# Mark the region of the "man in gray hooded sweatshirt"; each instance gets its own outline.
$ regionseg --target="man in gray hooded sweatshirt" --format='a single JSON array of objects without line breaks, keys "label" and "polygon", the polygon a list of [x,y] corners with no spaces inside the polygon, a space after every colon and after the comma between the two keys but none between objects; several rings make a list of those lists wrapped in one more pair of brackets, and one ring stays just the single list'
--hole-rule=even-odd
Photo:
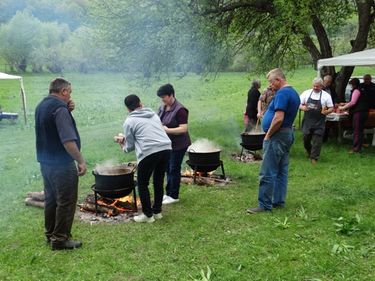
[{"label": "man in gray hooded sweatshirt", "polygon": [[[138,164],[137,171],[137,175],[138,187],[143,213],[134,217],[134,221],[139,222],[147,222],[151,223],[158,219],[162,218],[161,210],[163,197],[163,183],[171,149],[171,142],[165,131],[157,114],[148,108],[143,108],[138,96],[134,95],[129,95],[125,98],[124,102],[129,112],[129,114],[125,121],[123,126],[124,130],[124,135],[115,136],[115,141],[119,143],[124,152],[129,152],[135,150]],[[152,208],[148,186],[152,174],[153,174],[154,196],[154,202]]]}]

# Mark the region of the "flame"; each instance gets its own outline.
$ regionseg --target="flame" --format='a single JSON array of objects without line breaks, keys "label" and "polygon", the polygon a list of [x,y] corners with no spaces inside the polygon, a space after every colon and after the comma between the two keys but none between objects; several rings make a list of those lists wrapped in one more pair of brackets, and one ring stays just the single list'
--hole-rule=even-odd
[{"label": "flame", "polygon": [[[111,202],[108,202],[107,199],[98,199],[97,204],[103,206],[107,206],[115,208],[120,213],[130,212],[133,211],[133,197],[129,195],[121,198],[115,199]],[[115,215],[111,209],[107,214],[109,216],[113,216]],[[136,205],[139,206],[140,204],[140,200],[138,197],[137,200]],[[123,203],[128,203],[128,206],[124,206],[126,205]]]}]

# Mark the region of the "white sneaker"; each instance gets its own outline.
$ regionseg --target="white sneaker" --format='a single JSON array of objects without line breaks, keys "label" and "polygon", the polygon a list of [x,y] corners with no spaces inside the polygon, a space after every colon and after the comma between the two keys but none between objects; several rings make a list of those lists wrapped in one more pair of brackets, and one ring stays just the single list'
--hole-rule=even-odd
[{"label": "white sneaker", "polygon": [[163,218],[162,213],[158,213],[153,215],[155,220],[159,220]]},{"label": "white sneaker", "polygon": [[167,195],[163,195],[163,201],[167,199],[169,196]]},{"label": "white sneaker", "polygon": [[171,204],[179,202],[179,199],[175,199],[169,196],[168,195],[168,198],[164,199],[166,200],[163,200],[162,204],[164,205]]},{"label": "white sneaker", "polygon": [[134,221],[140,223],[153,223],[155,220],[154,216],[150,217],[148,217],[144,214],[143,213],[141,214],[133,217]]}]

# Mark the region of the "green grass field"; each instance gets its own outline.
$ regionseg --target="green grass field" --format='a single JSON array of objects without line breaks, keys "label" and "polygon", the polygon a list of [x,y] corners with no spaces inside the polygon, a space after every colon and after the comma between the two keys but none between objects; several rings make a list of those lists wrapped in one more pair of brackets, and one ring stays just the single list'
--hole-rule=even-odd
[{"label": "green grass field", "polygon": [[[156,109],[160,103],[155,93],[159,85],[169,81],[175,86],[177,98],[190,109],[190,133],[193,140],[204,137],[221,145],[226,172],[235,183],[226,187],[214,187],[182,186],[180,204],[165,207],[163,220],[147,225],[133,223],[92,225],[75,220],[72,235],[84,243],[83,248],[72,251],[53,252],[46,246],[43,231],[43,210],[25,206],[23,202],[27,191],[42,191],[42,181],[35,155],[35,140],[33,124],[33,113],[37,104],[46,94],[52,75],[25,75],[24,80],[28,103],[28,125],[22,124],[21,105],[17,81],[0,81],[0,102],[4,111],[17,112],[21,115],[16,125],[4,119],[0,123],[0,280],[204,280],[200,270],[207,272],[207,265],[213,273],[209,280],[375,280],[375,177],[375,147],[366,148],[362,154],[348,155],[349,142],[339,145],[333,140],[323,145],[321,158],[317,166],[312,166],[304,155],[300,132],[296,131],[296,141],[291,150],[287,208],[266,214],[246,215],[245,208],[257,205],[259,164],[246,164],[233,161],[230,154],[240,151],[240,133],[243,129],[242,118],[251,77],[243,73],[224,73],[215,78],[191,75],[181,79],[173,77],[148,84],[128,79],[120,74],[65,74],[66,78],[72,82],[76,109],[74,113],[82,139],[83,151],[90,171],[96,164],[111,159],[122,162],[135,160],[134,154],[124,155],[112,140],[112,136],[120,132],[126,115],[123,103],[124,96],[130,93],[139,94],[145,105]],[[288,75],[290,83],[300,92],[310,87],[316,72],[307,68]],[[79,188],[80,200],[89,193],[94,178],[89,171],[80,181]],[[357,76],[375,69],[363,68],[355,71]],[[266,77],[260,77],[263,83]]]}]

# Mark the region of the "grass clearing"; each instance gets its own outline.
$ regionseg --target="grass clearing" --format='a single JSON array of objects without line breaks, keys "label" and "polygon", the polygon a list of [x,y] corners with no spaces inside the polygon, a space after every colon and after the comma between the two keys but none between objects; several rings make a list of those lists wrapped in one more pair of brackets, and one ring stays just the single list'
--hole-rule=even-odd
[{"label": "grass clearing", "polygon": [[[33,113],[36,105],[46,94],[52,75],[25,75],[24,80],[28,101],[29,125],[22,125],[22,118],[14,125],[5,120],[0,121],[1,146],[0,151],[0,214],[0,280],[203,280],[201,270],[207,278],[208,266],[211,272],[210,280],[374,280],[375,252],[374,177],[375,147],[366,148],[364,154],[348,155],[349,142],[339,146],[333,140],[323,145],[321,158],[315,168],[304,156],[300,132],[296,131],[296,141],[291,150],[287,207],[269,214],[249,215],[244,212],[246,208],[257,204],[259,164],[247,164],[235,162],[230,157],[231,153],[240,151],[240,133],[243,128],[242,119],[249,83],[248,75],[243,73],[224,73],[215,79],[191,75],[180,79],[171,77],[170,82],[175,86],[177,98],[190,109],[190,132],[193,140],[205,137],[218,143],[222,148],[222,158],[227,173],[236,183],[224,188],[212,187],[182,186],[180,204],[165,207],[163,220],[151,224],[92,225],[77,221],[73,224],[73,235],[84,242],[83,249],[65,252],[52,252],[45,244],[43,233],[43,210],[24,206],[23,201],[27,191],[41,191],[42,179],[35,158],[35,139],[33,125]],[[120,74],[65,74],[66,78],[72,82],[76,109],[74,113],[82,139],[84,155],[88,164],[89,171],[98,163],[111,159],[123,162],[135,159],[133,154],[122,154],[111,137],[121,131],[125,113],[122,99],[129,92],[139,94],[144,104],[156,109],[159,104],[155,89],[167,80],[145,86]],[[10,81],[0,81],[0,103],[8,111],[22,112],[17,83]],[[310,69],[300,69],[288,80],[300,92],[310,87],[315,72]],[[341,217],[348,222],[357,215],[361,217],[354,231],[337,231],[337,219]],[[81,199],[89,193],[94,177],[89,173],[80,179],[79,194]],[[15,91],[15,96],[9,102],[3,94]],[[357,69],[358,76],[372,69]],[[348,223],[341,229],[351,229]]]}]

